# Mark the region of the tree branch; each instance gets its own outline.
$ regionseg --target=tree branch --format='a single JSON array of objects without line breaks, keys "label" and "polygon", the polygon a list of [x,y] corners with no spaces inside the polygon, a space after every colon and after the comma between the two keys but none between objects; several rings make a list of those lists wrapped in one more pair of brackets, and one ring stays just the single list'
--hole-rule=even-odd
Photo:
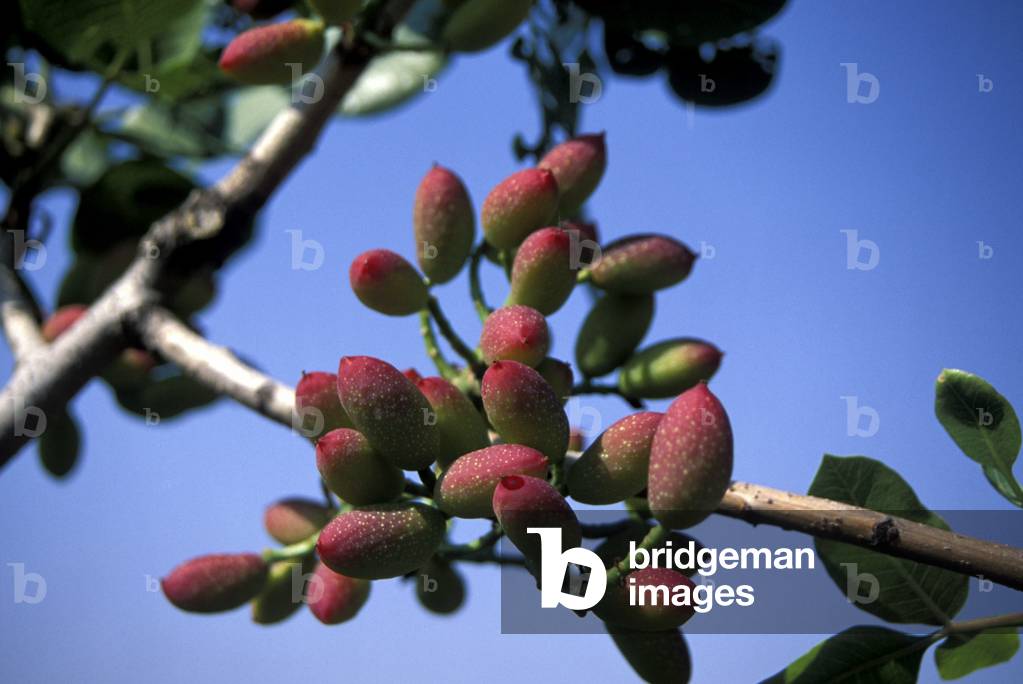
[{"label": "tree branch", "polygon": [[915,561],[992,581],[1017,590],[1023,590],[1023,549],[986,541],[886,514],[826,499],[795,494],[759,485],[742,482],[733,482],[716,512],[754,524],[766,524],[855,545],[893,556]]},{"label": "tree branch", "polygon": [[[717,509],[716,513],[755,524],[766,524],[855,545],[886,554],[986,579],[1019,590],[1023,590],[1023,549],[979,539],[836,501],[792,493],[756,484],[733,482]],[[156,350],[178,363],[187,374],[210,387],[289,427],[293,391],[243,363],[230,353],[207,342],[161,309],[154,309],[141,318],[143,336]],[[619,523],[586,527],[585,536],[611,534]]]},{"label": "tree branch", "polygon": [[211,343],[188,327],[171,313],[161,307],[151,307],[142,314],[137,323],[137,330],[146,346],[180,367],[183,372],[216,392],[230,397],[262,415],[291,428],[295,398],[294,390],[243,363],[228,349]]},{"label": "tree branch", "polygon": [[[29,351],[21,360],[0,396],[0,466],[7,463],[36,432],[26,429],[26,413],[46,415],[61,408],[126,345],[126,333],[146,309],[160,299],[161,276],[181,247],[200,241],[225,244],[229,251],[232,230],[241,225],[263,206],[276,189],[314,145],[325,124],[331,119],[338,105],[374,56],[374,48],[357,38],[349,44],[340,44],[327,56],[319,74],[324,84],[322,98],[312,103],[301,102],[278,114],[251,150],[223,179],[209,188],[193,193],[182,207],[156,222],[140,242],[139,255],[126,271],[89,309],[87,314],[53,344]],[[375,13],[369,29],[386,36],[411,6],[414,0],[391,0]],[[195,264],[174,263],[174,268],[195,268]]]}]

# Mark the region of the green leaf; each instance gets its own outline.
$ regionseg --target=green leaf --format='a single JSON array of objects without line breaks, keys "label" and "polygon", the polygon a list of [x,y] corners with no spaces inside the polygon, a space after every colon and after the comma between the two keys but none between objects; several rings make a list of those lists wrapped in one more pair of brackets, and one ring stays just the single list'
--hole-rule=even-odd
[{"label": "green leaf", "polygon": [[944,369],[936,381],[935,411],[938,419],[961,450],[971,459],[981,464],[989,481],[1003,496],[1017,506],[1023,507],[1023,490],[1013,475],[1012,467],[1021,449],[1021,432],[1019,420],[1011,404],[987,382],[978,376],[961,370]]},{"label": "green leaf", "polygon": [[108,152],[107,141],[93,129],[86,129],[80,133],[64,152],[60,162],[61,174],[74,185],[80,187],[88,185],[96,181],[108,167],[111,161]]},{"label": "green leaf", "polygon": [[[920,563],[897,558],[859,547],[816,537],[817,550],[830,576],[854,605],[889,622],[942,625],[962,608],[968,593],[968,576]],[[898,473],[876,460],[861,456],[841,457],[825,455],[809,491],[810,495],[834,500],[905,518],[942,529],[950,529],[944,520],[924,507],[911,488]]]},{"label": "green leaf", "polygon": [[[420,50],[397,50],[385,53],[373,59],[341,102],[338,112],[347,116],[359,116],[377,113],[391,109],[420,93],[426,92],[432,78],[438,74],[447,63],[443,51],[424,49]],[[425,38],[406,25],[399,25],[393,33],[394,42],[401,45],[413,45],[428,44]]]},{"label": "green leaf", "polygon": [[939,673],[943,679],[949,680],[961,678],[977,670],[1006,662],[1012,658],[1019,649],[1020,642],[1017,630],[1008,631],[1002,630],[989,630],[970,635],[951,635],[935,651],[934,656]]},{"label": "green leaf", "polygon": [[231,97],[227,107],[224,138],[226,144],[232,149],[245,150],[269,124],[276,115],[290,104],[290,96],[287,90],[276,86],[255,86],[241,89]]},{"label": "green leaf", "polygon": [[157,100],[129,109],[123,116],[120,134],[133,141],[148,152],[160,157],[181,156],[204,158],[223,154],[228,151],[220,137],[224,127],[225,113],[222,97],[210,97],[190,101],[179,105],[173,105]]},{"label": "green leaf", "polygon": [[858,684],[910,684],[916,681],[922,656],[931,641],[929,637],[918,637],[879,627],[859,626],[844,631],[820,643],[780,672],[766,680],[764,684],[829,684],[835,682],[854,682]]},{"label": "green leaf", "polygon": [[[94,68],[97,63],[107,64],[116,52],[123,50],[132,52],[151,50],[155,40],[172,41],[176,46],[171,50],[177,58],[185,52],[198,50],[198,31],[194,30],[193,12],[204,8],[204,0],[20,0],[24,26],[73,62],[88,65]],[[188,36],[179,35],[180,30],[188,26]]]}]

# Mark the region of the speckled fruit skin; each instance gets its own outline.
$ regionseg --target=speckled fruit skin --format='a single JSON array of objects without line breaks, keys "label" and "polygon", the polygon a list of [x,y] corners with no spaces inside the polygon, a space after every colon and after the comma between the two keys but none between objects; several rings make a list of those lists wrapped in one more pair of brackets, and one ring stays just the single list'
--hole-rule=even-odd
[{"label": "speckled fruit skin", "polygon": [[630,236],[615,241],[604,248],[601,259],[591,268],[591,282],[598,287],[607,291],[622,294],[647,294],[670,287],[684,280],[689,274],[696,257],[686,246],[674,239],[664,235],[644,234]]},{"label": "speckled fruit skin", "polygon": [[202,613],[222,612],[237,608],[254,598],[264,586],[267,576],[267,565],[259,554],[244,553],[240,554],[215,554],[198,557],[176,567],[161,583],[163,593],[172,604],[184,611]]},{"label": "speckled fruit skin", "polygon": [[626,417],[612,424],[583,454],[570,470],[567,479],[568,490],[572,498],[582,503],[597,505],[605,505],[619,502],[642,491],[647,485],[649,458],[652,440],[664,414],[653,412],[641,412]]},{"label": "speckled fruit skin", "polygon": [[529,447],[515,444],[499,444],[462,455],[447,469],[438,482],[435,489],[435,499],[442,510],[453,516],[461,518],[486,518],[493,517],[492,501],[495,489],[502,477],[519,474],[542,478],[546,477],[550,461],[541,453]]},{"label": "speckled fruit skin", "polygon": [[733,435],[728,417],[722,405],[705,384],[700,383],[680,396],[670,405],[655,434],[651,450],[648,484],[648,498],[651,512],[666,527],[682,529],[695,525],[707,517],[719,504],[730,482],[733,462]]},{"label": "speckled fruit skin", "polygon": [[359,508],[340,514],[324,528],[317,543],[317,551],[323,563],[336,572],[359,579],[383,579],[403,575],[424,566],[443,540],[445,532],[445,518],[437,509],[415,502],[408,503],[384,504]]},{"label": "speckled fruit skin", "polygon": [[280,544],[288,545],[300,542],[320,530],[332,517],[331,510],[319,502],[301,498],[288,498],[276,502],[267,507],[264,513],[264,526],[269,535]]},{"label": "speckled fruit skin", "polygon": [[564,216],[572,216],[590,196],[598,185],[606,169],[607,157],[604,133],[583,135],[566,141],[552,148],[539,162],[538,167],[548,169],[554,173],[560,190],[559,212]]},{"label": "speckled fruit skin", "polygon": [[67,305],[59,308],[45,321],[41,329],[41,333],[44,340],[49,343],[55,340],[81,318],[87,312],[88,306],[74,304],[76,305]]},{"label": "speckled fruit skin", "polygon": [[532,232],[551,223],[556,214],[558,203],[558,187],[554,176],[550,171],[539,169],[526,169],[513,174],[494,187],[485,199],[481,211],[483,233],[487,242],[500,249],[514,249]]},{"label": "speckled fruit skin", "polygon": [[252,602],[252,618],[255,623],[265,625],[278,623],[293,615],[302,605],[304,576],[312,571],[315,561],[311,555],[306,557],[275,562],[270,565],[267,581],[263,589]]},{"label": "speckled fruit skin", "polygon": [[354,618],[368,599],[372,583],[364,579],[353,578],[335,572],[320,562],[316,567],[307,587],[307,603],[311,612],[324,625],[337,625]]},{"label": "speckled fruit skin", "polygon": [[397,498],[404,488],[404,473],[398,468],[386,462],[375,453],[366,438],[354,429],[341,428],[325,434],[316,444],[316,465],[325,484],[345,502],[357,506],[386,502]]},{"label": "speckled fruit skin", "polygon": [[691,661],[686,643],[681,631],[677,629],[654,632],[643,632],[610,625],[604,625],[616,646],[636,673],[642,680],[651,684],[686,684],[691,678]]},{"label": "speckled fruit skin", "polygon": [[385,315],[396,316],[404,316],[414,314],[427,306],[428,291],[425,283],[420,275],[409,262],[395,252],[384,249],[374,249],[362,253],[353,260],[349,272],[350,285],[359,300],[367,307]]},{"label": "speckled fruit skin", "polygon": [[[688,586],[690,591],[696,586],[687,576],[673,569],[663,568],[645,568],[631,572],[625,576],[623,583],[608,584],[604,597],[592,610],[604,622],[639,631],[662,631],[679,627],[691,618],[695,612],[695,605],[673,605],[670,600],[672,590],[679,586]],[[657,600],[659,605],[630,605],[629,590],[632,581],[636,584],[637,597],[642,586],[667,587],[669,594],[669,602],[663,605],[663,593]]]},{"label": "speckled fruit skin", "polygon": [[454,278],[463,267],[472,249],[475,230],[474,210],[468,192],[460,178],[450,170],[435,164],[423,178],[416,192],[413,210],[413,224],[417,259],[422,271],[433,283],[442,284]]},{"label": "speckled fruit skin", "polygon": [[417,381],[416,386],[430,404],[436,418],[436,426],[440,433],[440,450],[437,461],[442,468],[446,468],[461,455],[486,447],[490,444],[486,422],[471,400],[451,382],[439,377],[426,377]]},{"label": "speckled fruit skin", "polygon": [[498,361],[491,365],[484,375],[481,388],[481,395],[485,410],[491,424],[507,443],[522,444],[539,450],[553,463],[560,463],[563,459],[568,446],[569,428],[567,417],[558,398],[549,384],[532,368],[514,361]]},{"label": "speckled fruit skin", "polygon": [[653,295],[621,295],[607,294],[599,299],[587,315],[578,333],[575,346],[575,357],[580,373],[588,377],[598,377],[611,372],[627,360],[645,336],[653,319],[655,307]]},{"label": "speckled fruit skin", "polygon": [[466,593],[465,583],[460,573],[448,563],[440,561],[435,558],[418,571],[416,578],[416,595],[419,602],[422,606],[431,612],[442,615],[449,615],[455,612],[463,605]]},{"label": "speckled fruit skin", "polygon": [[641,350],[629,358],[619,372],[618,387],[628,396],[649,399],[674,397],[701,382],[707,382],[712,378],[720,365],[723,353],[711,344],[694,338],[678,338],[661,342]]},{"label": "speckled fruit skin", "polygon": [[547,227],[536,231],[529,235],[518,248],[513,262],[510,293],[506,304],[519,304],[529,306],[546,315],[551,315],[563,306],[573,291],[577,280],[577,271],[572,269],[570,260],[571,240],[569,233],[558,227]]},{"label": "speckled fruit skin", "polygon": [[541,362],[536,368],[537,372],[547,381],[563,405],[566,403],[571,394],[574,381],[573,371],[570,365],[560,360],[549,357]]},{"label": "speckled fruit skin", "polygon": [[349,356],[341,358],[338,374],[338,396],[358,431],[364,435],[376,453],[394,466],[407,470],[417,470],[427,467],[435,461],[440,451],[440,433],[431,417],[431,406],[415,385],[398,370],[386,362],[367,356]]},{"label": "speckled fruit skin", "polygon": [[581,546],[581,529],[575,513],[561,494],[545,480],[523,475],[513,475],[501,479],[494,493],[492,507],[507,537],[523,555],[532,568],[538,568],[540,563],[540,536],[526,532],[529,527],[559,527],[562,531],[562,550],[569,548]]},{"label": "speckled fruit skin", "polygon": [[[316,371],[303,374],[296,387],[295,394],[295,418],[292,424],[303,434],[315,440],[330,430],[341,428],[352,428],[353,424],[340,402],[337,392],[337,376],[333,373]],[[319,430],[314,429],[319,425]]]},{"label": "speckled fruit skin", "polygon": [[484,50],[496,44],[513,31],[527,16],[534,0],[468,0],[458,6],[443,28],[441,42],[451,50],[461,52],[476,52]]},{"label": "speckled fruit skin", "polygon": [[295,19],[290,21],[252,28],[236,36],[226,47],[219,60],[219,66],[222,72],[236,80],[249,85],[290,84],[293,78],[291,63],[301,64],[301,73],[309,71],[317,65],[323,53],[324,46],[323,23],[305,19]]},{"label": "speckled fruit skin", "polygon": [[485,363],[489,365],[496,361],[505,360],[517,361],[530,366],[537,366],[545,358],[550,346],[550,333],[545,317],[538,311],[526,305],[513,305],[500,308],[491,313],[484,323],[479,343]]}]

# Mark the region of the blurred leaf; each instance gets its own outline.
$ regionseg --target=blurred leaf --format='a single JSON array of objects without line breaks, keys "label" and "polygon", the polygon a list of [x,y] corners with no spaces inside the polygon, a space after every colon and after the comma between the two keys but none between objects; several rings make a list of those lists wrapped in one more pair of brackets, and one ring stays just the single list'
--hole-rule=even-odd
[{"label": "blurred leaf", "polygon": [[55,478],[63,479],[72,471],[77,464],[80,452],[81,442],[80,432],[76,421],[68,409],[47,414],[47,421],[44,429],[38,440],[39,454],[41,462],[47,472]]},{"label": "blurred leaf", "polygon": [[89,304],[95,300],[97,294],[93,288],[96,270],[100,264],[97,259],[86,254],[78,254],[65,273],[59,288],[57,298],[57,308],[71,304]]},{"label": "blurred leaf", "polygon": [[936,381],[935,411],[938,419],[961,450],[971,459],[981,464],[989,481],[1003,496],[1017,506],[1023,507],[1023,491],[1011,471],[1021,449],[1021,432],[1019,420],[1011,404],[986,381],[978,376],[961,370],[944,369]]},{"label": "blurred leaf", "polygon": [[235,150],[245,150],[270,123],[274,116],[290,104],[290,96],[287,90],[276,86],[258,86],[240,89],[230,97],[226,109],[225,142],[228,147]]},{"label": "blurred leaf", "polygon": [[221,155],[228,151],[221,139],[225,118],[222,97],[208,97],[179,104],[170,104],[157,100],[129,109],[124,115],[119,134],[132,140],[149,153],[162,157],[181,156],[203,158]]},{"label": "blurred leaf", "polygon": [[[823,538],[814,538],[817,550],[830,576],[855,606],[890,622],[940,625],[957,614],[965,602],[968,591],[968,576]],[[905,518],[946,530],[950,528],[939,516],[925,508],[911,488],[898,473],[876,460],[860,456],[844,457],[825,455],[809,491],[810,495],[834,500]]]},{"label": "blurred leaf", "polygon": [[829,684],[833,682],[847,681],[859,684],[910,684],[916,682],[923,653],[930,644],[929,637],[918,637],[879,627],[859,626],[844,631],[820,643],[780,672],[768,679],[763,684]]},{"label": "blurred leaf", "polygon": [[934,656],[939,673],[943,679],[949,680],[961,678],[977,670],[1007,662],[1017,653],[1020,643],[1018,633],[1014,629],[1010,631],[1000,630],[990,630],[974,634],[949,636],[935,651]]},{"label": "blurred leaf", "polygon": [[[446,63],[444,53],[437,50],[397,50],[383,53],[372,60],[342,101],[339,108],[340,114],[348,116],[359,116],[377,113],[391,109],[420,93],[426,92],[432,78],[442,70]],[[393,42],[402,45],[428,44],[428,40],[406,25],[399,25],[393,33]]]},{"label": "blurred leaf", "polygon": [[687,45],[672,45],[667,56],[667,65],[670,87],[680,99],[702,106],[731,106],[749,101],[764,93],[772,83],[781,49],[775,42],[762,42],[758,44],[715,49],[713,58],[708,62],[703,59],[699,47]]},{"label": "blurred leaf", "polygon": [[605,24],[632,31],[656,30],[669,35],[675,43],[694,45],[721,40],[752,29],[769,20],[785,6],[787,0],[692,0],[669,2],[661,0],[574,0],[580,7],[604,19]]},{"label": "blurred leaf", "polygon": [[79,186],[86,186],[96,181],[110,164],[107,143],[98,133],[91,129],[87,129],[80,133],[65,151],[60,163],[61,171],[64,177],[74,185]]},{"label": "blurred leaf", "polygon": [[203,0],[20,0],[23,21],[26,28],[37,35],[72,61],[97,68],[110,62],[116,51],[152,50],[156,40],[164,44],[162,59],[177,59],[198,49],[199,31],[196,27],[194,15],[205,11]]},{"label": "blurred leaf", "polygon": [[79,202],[72,227],[72,247],[79,252],[103,252],[114,245],[127,240],[133,240],[145,233],[151,223],[181,204],[195,186],[191,180],[156,160],[149,159],[123,162],[111,167],[93,184],[81,191]]},{"label": "blurred leaf", "polygon": [[188,376],[178,374],[163,378],[151,383],[142,389],[138,396],[141,406],[150,411],[149,416],[161,420],[177,417],[189,411],[204,407],[218,399],[219,395]]}]

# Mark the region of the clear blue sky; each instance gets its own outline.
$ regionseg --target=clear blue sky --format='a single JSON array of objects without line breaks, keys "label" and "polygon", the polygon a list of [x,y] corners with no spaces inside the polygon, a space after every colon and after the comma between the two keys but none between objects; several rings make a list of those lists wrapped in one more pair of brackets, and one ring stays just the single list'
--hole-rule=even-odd
[{"label": "clear blue sky", "polygon": [[[688,116],[659,80],[611,80],[599,101],[584,108],[584,130],[607,130],[610,167],[590,207],[607,238],[644,230],[671,233],[693,246],[714,245],[715,258],[700,260],[688,282],[663,294],[650,340],[689,334],[715,341],[727,354],[713,387],[729,409],[736,436],[736,478],[805,492],[823,453],[874,455],[897,469],[933,509],[1002,507],[975,464],[960,455],[933,416],[933,381],[943,366],[979,372],[1023,408],[1020,237],[1023,130],[1018,123],[1023,72],[1018,43],[1023,7],[1011,2],[793,2],[765,31],[783,43],[780,78],[768,96],[745,108]],[[0,474],[0,633],[5,634],[0,676],[4,681],[385,681],[410,672],[424,681],[519,681],[523,675],[567,682],[630,680],[632,672],[604,636],[501,636],[496,569],[469,568],[469,605],[455,619],[432,617],[418,607],[407,584],[379,581],[357,622],[324,628],[306,612],[277,628],[254,627],[245,610],[210,618],[179,613],[146,586],[183,559],[205,552],[259,550],[269,543],[260,521],[264,506],[282,495],[317,494],[313,450],[290,432],[228,402],[176,422],[150,426],[120,413],[106,387],[95,381],[74,403],[87,429],[84,462],[68,484],[56,484],[43,474],[32,446]],[[269,204],[256,243],[224,273],[219,298],[201,320],[208,334],[291,384],[303,370],[334,369],[342,354],[374,354],[404,367],[428,368],[414,320],[385,318],[359,307],[347,284],[347,267],[356,253],[381,245],[412,256],[411,204],[417,181],[435,159],[463,175],[478,206],[491,186],[518,168],[509,150],[513,132],[535,132],[536,109],[522,69],[500,47],[480,57],[460,59],[440,80],[438,89],[395,114],[365,121],[336,121],[312,156]],[[819,636],[699,636],[690,639],[697,681],[750,681],[774,673],[820,640]],[[48,594],[40,605],[13,604],[9,563],[21,563],[46,579]],[[553,320],[556,356],[568,358],[587,300],[580,292]],[[463,276],[438,292],[467,338],[478,334]],[[845,61],[880,79],[880,98],[870,105],[847,104]],[[877,409],[881,428],[870,438],[847,436],[845,395]],[[324,245],[325,264],[317,271],[291,269],[290,229]],[[845,229],[879,245],[881,262],[871,271],[847,270]],[[68,256],[56,245],[34,281],[50,303]],[[62,243],[73,206],[67,193],[53,193],[44,203],[59,221],[53,244]],[[1020,660],[974,679],[1002,683],[1023,676]],[[616,401],[587,400],[608,424],[625,413]],[[993,80],[992,92],[979,93],[977,73]],[[929,654],[920,679],[938,680]],[[993,259],[979,259],[978,240],[994,248]],[[487,277],[491,300],[499,300],[500,281]],[[2,351],[0,373],[10,374],[10,356]]]}]

